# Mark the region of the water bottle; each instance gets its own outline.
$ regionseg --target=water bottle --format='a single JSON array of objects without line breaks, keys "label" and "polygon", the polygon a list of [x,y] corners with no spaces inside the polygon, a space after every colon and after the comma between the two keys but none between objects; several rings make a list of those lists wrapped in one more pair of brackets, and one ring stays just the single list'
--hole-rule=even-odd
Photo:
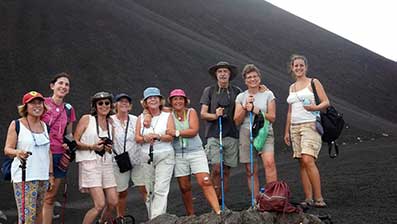
[{"label": "water bottle", "polygon": [[260,193],[264,193],[265,192],[265,188],[263,187],[260,188]]}]

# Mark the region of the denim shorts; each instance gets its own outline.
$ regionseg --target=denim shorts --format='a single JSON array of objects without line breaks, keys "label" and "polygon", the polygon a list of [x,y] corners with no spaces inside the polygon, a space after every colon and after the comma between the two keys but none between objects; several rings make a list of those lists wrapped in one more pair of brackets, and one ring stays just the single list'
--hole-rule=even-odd
[{"label": "denim shorts", "polygon": [[53,159],[53,167],[54,177],[57,178],[65,178],[67,173],[68,172],[65,172],[59,169],[58,166],[59,163],[61,158],[62,158],[62,154],[54,154],[52,155]]}]

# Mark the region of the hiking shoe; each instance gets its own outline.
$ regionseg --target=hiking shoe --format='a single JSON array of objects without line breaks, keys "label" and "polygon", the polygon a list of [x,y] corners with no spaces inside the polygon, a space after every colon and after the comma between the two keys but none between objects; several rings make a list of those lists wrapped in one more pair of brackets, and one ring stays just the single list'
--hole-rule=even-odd
[{"label": "hiking shoe", "polygon": [[327,206],[327,204],[325,202],[323,198],[319,198],[321,199],[316,199],[314,202],[314,207],[319,208],[326,208]]}]

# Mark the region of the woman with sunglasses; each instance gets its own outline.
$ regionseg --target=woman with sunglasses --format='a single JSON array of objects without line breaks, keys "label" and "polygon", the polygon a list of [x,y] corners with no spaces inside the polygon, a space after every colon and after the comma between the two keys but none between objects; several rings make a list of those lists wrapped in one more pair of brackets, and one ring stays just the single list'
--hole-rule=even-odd
[{"label": "woman with sunglasses", "polygon": [[[52,162],[52,155],[50,149],[50,142],[47,128],[45,123],[40,120],[41,116],[46,112],[46,108],[44,104],[44,97],[38,92],[32,91],[25,94],[22,101],[22,105],[17,108],[21,118],[11,122],[8,131],[4,150],[6,155],[14,158],[11,167],[11,178],[13,185],[15,198],[18,211],[18,217],[19,223],[42,223],[36,218],[41,215],[44,197],[47,190],[51,190],[54,185],[53,169]],[[26,170],[25,181],[20,166],[26,164]]]},{"label": "woman with sunglasses", "polygon": [[199,119],[197,113],[194,108],[188,108],[189,101],[185,93],[182,89],[176,89],[170,92],[170,95],[168,99],[172,107],[172,117],[176,128],[167,130],[167,133],[174,137],[173,144],[175,152],[175,165],[174,174],[178,181],[179,187],[182,193],[182,197],[185,207],[187,215],[194,215],[193,203],[192,198],[191,174],[194,174],[207,200],[216,214],[220,214],[221,212],[215,190],[209,176],[209,171],[207,158],[202,145],[202,142],[198,134],[199,128]]},{"label": "woman with sunglasses", "polygon": [[53,96],[45,98],[45,103],[49,110],[42,116],[42,120],[50,127],[50,147],[53,157],[53,166],[54,170],[55,184],[52,190],[46,193],[43,207],[42,218],[42,223],[47,224],[52,224],[54,204],[59,187],[63,179],[66,177],[67,165],[71,162],[66,160],[66,163],[61,164],[61,159],[66,150],[70,150],[66,144],[64,144],[64,135],[72,135],[72,129],[73,123],[76,119],[75,110],[70,104],[65,102],[65,97],[69,94],[70,86],[70,76],[66,73],[63,72],[54,76],[50,83],[50,87],[53,92]]},{"label": "woman with sunglasses", "polygon": [[112,110],[112,105],[113,95],[107,92],[98,92],[91,98],[91,113],[82,116],[76,128],[74,135],[78,148],[76,155],[76,161],[79,165],[79,188],[81,192],[90,194],[94,204],[94,207],[87,211],[83,220],[82,224],[92,224],[98,215],[103,212],[98,222],[101,223],[111,216],[111,212],[118,203],[118,198],[116,188],[116,183],[113,171],[112,154],[112,146],[113,132],[112,121],[110,117]]},{"label": "woman with sunglasses", "polygon": [[143,109],[147,111],[152,117],[148,128],[143,125],[144,119],[143,114],[138,117],[135,134],[135,139],[137,143],[142,144],[142,152],[147,155],[148,163],[152,165],[145,164],[145,184],[148,195],[147,200],[148,218],[152,219],[159,215],[166,213],[167,205],[167,200],[173,171],[175,162],[174,157],[174,151],[171,143],[173,139],[173,137],[165,132],[169,129],[174,129],[174,124],[169,112],[163,112],[164,100],[158,88],[154,87],[149,87],[144,90],[142,103]]}]

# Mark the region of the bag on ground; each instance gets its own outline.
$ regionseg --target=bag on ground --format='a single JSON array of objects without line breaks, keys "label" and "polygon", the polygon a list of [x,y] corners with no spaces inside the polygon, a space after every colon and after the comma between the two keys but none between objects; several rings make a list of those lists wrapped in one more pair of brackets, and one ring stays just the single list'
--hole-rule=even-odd
[{"label": "bag on ground", "polygon": [[256,198],[256,207],[258,211],[263,212],[265,211],[270,212],[275,212],[292,213],[302,211],[297,207],[293,206],[289,201],[291,194],[289,187],[286,182],[282,181],[274,181],[266,184],[264,193],[259,193]]}]

